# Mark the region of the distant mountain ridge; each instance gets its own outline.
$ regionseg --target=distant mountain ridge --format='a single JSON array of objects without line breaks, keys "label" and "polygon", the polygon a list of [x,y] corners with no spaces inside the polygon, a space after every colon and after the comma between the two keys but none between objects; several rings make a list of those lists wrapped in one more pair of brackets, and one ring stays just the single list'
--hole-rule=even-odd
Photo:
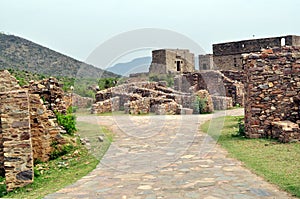
[{"label": "distant mountain ridge", "polygon": [[8,35],[0,33],[0,69],[12,69],[23,70],[35,73],[55,76],[78,77],[89,77],[93,78],[110,77],[117,77],[118,75],[101,69],[85,63],[40,45],[33,42],[17,36],[12,35]]},{"label": "distant mountain ridge", "polygon": [[133,73],[148,72],[152,59],[152,57],[141,57],[139,58],[133,59],[132,61],[124,63],[118,63],[113,66],[106,69],[108,71],[124,76],[128,76],[128,75]]}]

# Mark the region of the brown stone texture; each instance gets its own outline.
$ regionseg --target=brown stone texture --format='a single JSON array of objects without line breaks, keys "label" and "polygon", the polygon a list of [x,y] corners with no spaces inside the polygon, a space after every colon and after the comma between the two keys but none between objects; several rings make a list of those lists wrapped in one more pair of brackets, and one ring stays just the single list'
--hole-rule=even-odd
[{"label": "brown stone texture", "polygon": [[44,103],[47,107],[47,109],[54,111],[57,111],[62,113],[66,113],[67,106],[64,100],[64,93],[62,89],[62,85],[60,84],[56,78],[50,77],[49,79],[45,79],[40,81],[32,81],[28,87],[29,93],[33,94],[37,94],[43,99]]},{"label": "brown stone texture", "polygon": [[202,111],[205,113],[212,113],[214,111],[214,107],[212,98],[208,91],[206,90],[200,90],[194,93],[195,98],[196,96],[206,101],[206,105],[204,110]]},{"label": "brown stone texture", "polygon": [[182,107],[189,108],[192,102],[192,98],[190,94],[186,93],[179,92],[170,88],[164,87],[165,83],[161,82],[160,83],[154,82],[135,82],[137,83],[124,84],[98,92],[96,95],[96,103],[92,107],[92,113],[99,113],[108,112],[112,111],[111,107],[112,105],[111,99],[118,97],[118,99],[115,103],[114,107],[118,107],[113,110],[125,110],[125,113],[136,114],[143,114],[151,112],[158,114],[179,114]]},{"label": "brown stone texture", "polygon": [[0,100],[1,136],[1,146],[3,147],[2,168],[3,166],[5,171],[6,183],[7,191],[10,191],[18,187],[22,187],[28,184],[33,182],[33,160],[32,147],[30,125],[29,102],[29,98],[27,90],[13,90],[15,91],[3,92],[0,93]]},{"label": "brown stone texture", "polygon": [[[195,92],[199,90],[207,90],[211,96],[215,96],[232,97],[232,106],[239,105],[244,106],[244,85],[240,82],[236,80],[232,80],[219,71],[215,70],[205,70],[205,71],[190,73],[186,73],[176,76],[174,80],[174,84],[175,90],[183,92]],[[227,98],[218,98],[218,102],[223,99],[225,100]],[[228,101],[221,103],[227,103]]]},{"label": "brown stone texture", "polygon": [[9,72],[6,70],[0,70],[0,92],[4,92],[14,90],[19,90],[20,88],[20,86],[19,86],[18,82],[15,77],[11,76]]},{"label": "brown stone texture", "polygon": [[[300,86],[300,47],[282,47],[262,51],[261,53],[252,53],[244,56],[245,80],[245,127],[246,135],[251,138],[258,138],[271,137],[279,139],[285,143],[294,139],[299,139],[299,130],[293,130],[292,134],[290,130],[285,131],[284,125],[273,122],[288,121],[299,124],[300,122],[299,108],[300,102],[299,98]],[[278,133],[279,129],[281,129],[281,133]],[[295,129],[294,127],[290,129]]]},{"label": "brown stone texture", "polygon": [[29,94],[30,106],[30,112],[31,128],[31,132],[33,151],[33,156],[34,160],[37,160],[45,162],[49,160],[51,152],[54,150],[51,146],[56,137],[62,130],[58,125],[56,121],[56,117],[52,111],[47,109],[43,102],[38,94]]},{"label": "brown stone texture", "polygon": [[110,112],[115,111],[119,111],[120,107],[119,108],[120,103],[119,100],[120,98],[116,96],[106,100],[97,102],[92,105],[91,112],[93,114],[98,114]]},{"label": "brown stone texture", "polygon": [[188,72],[192,72],[195,70],[194,59],[194,54],[190,53],[188,49],[159,49],[161,50],[156,50],[152,51],[152,62],[149,69],[149,74],[158,74],[156,75],[174,73]]},{"label": "brown stone texture", "polygon": [[29,87],[22,88],[18,85],[18,81],[10,75],[8,71],[0,71],[0,154],[0,171],[5,174],[7,190],[10,191],[15,188],[25,186],[33,181],[33,160],[48,161],[53,148],[51,146],[52,142],[64,143],[65,141],[62,136],[59,136],[62,130],[57,123],[55,114],[52,112],[55,110],[62,113],[66,111],[63,99],[63,92],[54,78],[37,82],[31,82]]}]

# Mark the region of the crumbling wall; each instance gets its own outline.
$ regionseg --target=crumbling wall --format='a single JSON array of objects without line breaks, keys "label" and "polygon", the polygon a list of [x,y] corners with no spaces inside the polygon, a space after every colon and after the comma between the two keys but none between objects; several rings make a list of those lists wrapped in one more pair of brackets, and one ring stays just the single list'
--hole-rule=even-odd
[{"label": "crumbling wall", "polygon": [[[294,129],[292,133],[284,130],[278,123],[279,122],[289,121],[295,123],[300,124],[300,113],[299,115],[300,100],[299,96],[300,92],[300,47],[282,47],[265,50],[260,53],[252,53],[244,57],[245,79],[245,131],[247,136],[251,138],[263,138],[268,137],[277,138],[284,142],[287,142],[295,139],[300,140],[299,130]],[[278,129],[282,129],[281,135],[278,135]]]},{"label": "crumbling wall", "polygon": [[[174,88],[182,92],[195,92],[199,90],[208,90],[211,96],[215,96],[232,97],[232,106],[239,105],[244,106],[244,85],[240,82],[232,80],[224,75],[220,71],[210,70],[205,71],[198,72],[192,73],[185,73],[181,75],[176,76],[174,82],[175,85]],[[218,98],[219,101],[226,98]],[[216,106],[219,107],[221,106]]]},{"label": "crumbling wall", "polygon": [[33,160],[32,147],[30,125],[29,102],[29,98],[27,90],[14,90],[16,91],[2,92],[0,94],[0,100],[1,136],[1,146],[3,146],[3,159],[2,166],[4,167],[5,173],[7,191],[10,191],[18,187],[22,187],[28,184],[33,182]]},{"label": "crumbling wall", "polygon": [[[29,87],[22,88],[18,85],[18,81],[7,71],[0,71],[0,171],[5,174],[7,190],[10,191],[15,188],[25,186],[33,181],[33,160],[48,161],[52,150],[51,144],[55,140],[62,144],[65,140],[58,134],[64,130],[58,126],[53,110],[64,112],[67,107],[63,107],[64,101],[59,97],[63,96],[63,91],[58,87],[58,83],[53,78],[49,80],[43,80],[42,83],[32,81]],[[58,100],[54,98],[59,96]],[[48,104],[45,107],[44,103]]]},{"label": "crumbling wall", "polygon": [[133,83],[120,85],[115,87],[100,91],[96,95],[96,103],[92,107],[92,113],[98,113],[109,112],[115,110],[111,108],[112,104],[111,99],[118,97],[118,103],[119,110],[125,110],[125,113],[136,114],[140,114],[152,112],[155,113],[160,114],[164,113],[169,114],[177,114],[181,112],[176,109],[181,109],[182,107],[189,108],[191,104],[192,100],[191,95],[186,93],[179,92],[167,87],[163,86],[163,82],[158,83],[156,82],[139,82],[137,83]]}]

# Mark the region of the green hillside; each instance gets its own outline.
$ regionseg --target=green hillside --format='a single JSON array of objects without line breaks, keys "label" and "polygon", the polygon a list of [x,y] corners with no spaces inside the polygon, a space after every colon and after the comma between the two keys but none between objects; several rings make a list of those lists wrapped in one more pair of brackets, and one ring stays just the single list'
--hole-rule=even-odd
[{"label": "green hillside", "polygon": [[111,72],[105,71],[72,58],[47,48],[25,39],[12,35],[8,35],[0,33],[0,69],[14,69],[26,71],[39,74],[55,76],[75,77],[96,78],[116,77],[119,76]]}]

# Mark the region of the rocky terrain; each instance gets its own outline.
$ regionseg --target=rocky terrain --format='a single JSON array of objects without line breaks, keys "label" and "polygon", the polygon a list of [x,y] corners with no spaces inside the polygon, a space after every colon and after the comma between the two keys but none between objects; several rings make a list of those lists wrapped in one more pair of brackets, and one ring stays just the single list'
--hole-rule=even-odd
[{"label": "rocky terrain", "polygon": [[113,73],[105,71],[72,58],[35,43],[17,36],[12,35],[8,35],[0,33],[0,69],[15,69],[27,71],[35,73],[56,76],[79,77],[90,77],[94,78],[107,77],[116,77],[119,76]]}]

